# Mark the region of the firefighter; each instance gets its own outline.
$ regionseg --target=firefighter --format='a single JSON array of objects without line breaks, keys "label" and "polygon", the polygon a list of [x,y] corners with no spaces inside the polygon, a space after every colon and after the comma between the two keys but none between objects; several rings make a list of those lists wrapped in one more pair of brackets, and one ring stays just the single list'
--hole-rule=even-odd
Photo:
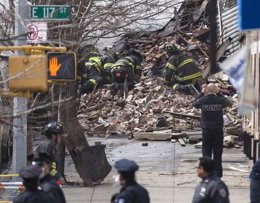
[{"label": "firefighter", "polygon": [[198,81],[202,79],[202,71],[201,71],[193,60],[180,52],[175,45],[167,43],[164,48],[169,58],[167,63],[165,67],[165,84],[173,88],[173,90],[185,92],[190,92],[190,90],[189,85],[193,85],[197,84]]},{"label": "firefighter", "polygon": [[143,60],[143,58],[140,52],[133,50],[131,50],[123,57],[118,60],[112,67],[111,72],[112,78],[112,82],[115,86],[115,88],[122,88],[125,81],[127,81],[128,88],[133,88],[134,84],[138,82],[139,78],[141,75],[141,71],[140,66]]},{"label": "firefighter", "polygon": [[39,180],[39,176],[43,173],[41,167],[33,165],[23,167],[19,173],[19,176],[23,178],[23,184],[25,187],[25,191],[21,193],[17,196],[14,198],[13,203],[47,203],[45,202],[51,203],[55,203],[56,201],[48,194],[38,189]]},{"label": "firefighter", "polygon": [[91,91],[93,91],[96,86],[100,86],[104,84],[109,83],[110,79],[110,70],[113,64],[116,60],[112,55],[100,56],[102,55],[97,55],[89,58],[87,62],[84,63],[84,65],[82,73],[82,82],[81,93],[87,93]]},{"label": "firefighter", "polygon": [[48,154],[51,158],[53,160],[52,163],[52,167],[51,174],[56,180],[58,184],[62,184],[64,181],[64,180],[59,174],[57,171],[57,146],[60,143],[61,139],[61,135],[64,133],[63,128],[63,127],[59,122],[55,121],[52,121],[46,125],[42,133],[44,135],[47,137],[47,140],[39,145],[37,149],[36,150],[36,156],[40,157],[39,156],[39,154],[44,153]]},{"label": "firefighter", "polygon": [[110,52],[112,53],[109,53],[101,58],[102,64],[103,64],[104,76],[107,83],[112,83],[112,78],[111,71],[114,64],[119,58],[119,53],[115,52]]}]

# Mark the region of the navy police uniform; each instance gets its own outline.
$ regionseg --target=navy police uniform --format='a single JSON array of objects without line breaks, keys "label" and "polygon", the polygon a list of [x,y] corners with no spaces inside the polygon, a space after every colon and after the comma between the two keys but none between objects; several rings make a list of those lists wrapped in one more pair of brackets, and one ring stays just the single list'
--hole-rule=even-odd
[{"label": "navy police uniform", "polygon": [[66,203],[65,197],[63,192],[59,185],[58,185],[53,177],[49,174],[46,175],[46,176],[41,179],[40,180],[40,186],[42,190],[43,191],[50,194],[56,201],[54,202],[59,203]]},{"label": "navy police uniform", "polygon": [[32,183],[30,187],[28,188],[25,184],[26,190],[14,198],[13,203],[47,203],[55,203],[55,200],[48,194],[38,189],[37,181],[39,177],[42,172],[42,169],[38,166],[31,165],[26,167],[25,167],[21,170],[19,174],[27,183],[31,181]]},{"label": "navy police uniform", "polygon": [[202,180],[196,188],[192,203],[229,203],[229,193],[228,189],[226,185],[219,177],[215,175],[212,175]]},{"label": "navy police uniform", "polygon": [[[126,181],[126,182],[122,187],[119,194],[118,194],[113,202],[116,203],[148,203],[150,202],[149,195],[148,191],[134,180],[129,180],[131,181]],[[133,161],[125,159],[121,159],[115,163],[115,168],[117,169],[119,173],[134,173],[138,170],[139,166]]]},{"label": "navy police uniform", "polygon": [[250,197],[251,203],[260,203],[260,192],[259,194],[260,188],[260,159],[258,159],[255,163],[253,167],[249,177],[250,179]]},{"label": "navy police uniform", "polygon": [[[51,174],[46,174],[45,176],[40,178],[40,187],[42,190],[43,191],[49,194],[54,198],[57,203],[66,203],[65,197],[63,192],[59,185],[57,183],[55,179]],[[35,162],[42,166],[45,163],[49,165],[52,165],[52,160],[51,156],[45,153],[40,153],[39,156],[38,160]]]},{"label": "navy police uniform", "polygon": [[222,163],[223,141],[223,109],[229,106],[230,104],[229,100],[220,94],[215,95],[211,94],[205,95],[202,92],[193,102],[193,107],[201,109],[201,117],[202,139],[202,150],[203,156],[207,156],[212,157],[212,153],[213,151],[214,169],[219,177],[222,177]]}]

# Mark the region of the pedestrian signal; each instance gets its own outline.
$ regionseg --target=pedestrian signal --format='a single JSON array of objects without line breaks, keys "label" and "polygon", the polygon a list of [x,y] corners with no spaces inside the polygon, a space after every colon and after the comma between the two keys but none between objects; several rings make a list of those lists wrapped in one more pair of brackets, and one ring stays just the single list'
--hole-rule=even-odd
[{"label": "pedestrian signal", "polygon": [[76,80],[76,57],[75,53],[61,53],[51,52],[47,54],[48,58],[48,78],[49,80],[68,81]]}]

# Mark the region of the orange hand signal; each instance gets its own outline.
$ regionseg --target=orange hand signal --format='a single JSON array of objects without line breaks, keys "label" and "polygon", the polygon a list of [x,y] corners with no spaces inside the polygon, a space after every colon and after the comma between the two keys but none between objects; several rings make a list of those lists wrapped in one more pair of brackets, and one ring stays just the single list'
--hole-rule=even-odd
[{"label": "orange hand signal", "polygon": [[57,71],[60,69],[61,65],[62,64],[58,64],[58,58],[57,57],[53,57],[53,59],[52,57],[49,63],[50,70],[51,74],[51,76],[56,76],[57,75]]}]

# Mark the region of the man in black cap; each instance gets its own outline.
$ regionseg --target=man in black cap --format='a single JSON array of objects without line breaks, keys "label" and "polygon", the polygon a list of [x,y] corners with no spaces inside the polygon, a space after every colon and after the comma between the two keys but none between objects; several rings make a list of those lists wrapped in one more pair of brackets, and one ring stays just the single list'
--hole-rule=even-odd
[{"label": "man in black cap", "polygon": [[64,181],[64,179],[58,174],[57,169],[56,163],[57,157],[56,159],[57,154],[57,150],[56,148],[58,144],[59,144],[61,139],[61,135],[64,133],[63,128],[63,127],[59,122],[55,121],[52,121],[46,125],[42,133],[43,134],[47,137],[47,140],[40,145],[36,150],[36,154],[38,154],[45,153],[49,156],[50,156],[53,161],[52,162],[52,166],[51,175],[54,176],[59,183],[63,183]]},{"label": "man in black cap", "polygon": [[135,173],[139,168],[139,166],[133,161],[125,159],[121,159],[115,163],[115,167],[118,171],[119,175],[119,180],[122,187],[119,194],[114,195],[111,200],[111,202],[116,203],[149,203],[150,201],[149,194],[147,190],[136,182],[135,177]]},{"label": "man in black cap", "polygon": [[13,203],[54,203],[56,202],[49,194],[42,191],[38,189],[39,177],[41,175],[42,171],[41,167],[32,165],[22,168],[19,174],[19,176],[23,178],[23,184],[25,187],[25,191],[20,194],[14,198]]},{"label": "man in black cap", "polygon": [[43,191],[48,193],[54,198],[56,203],[66,203],[65,197],[63,192],[59,185],[56,182],[53,176],[50,175],[50,173],[52,169],[52,160],[50,156],[48,154],[44,153],[40,153],[38,159],[37,159],[32,163],[35,164],[36,164],[42,167],[43,172],[41,176],[40,177],[40,187],[42,190]]}]

